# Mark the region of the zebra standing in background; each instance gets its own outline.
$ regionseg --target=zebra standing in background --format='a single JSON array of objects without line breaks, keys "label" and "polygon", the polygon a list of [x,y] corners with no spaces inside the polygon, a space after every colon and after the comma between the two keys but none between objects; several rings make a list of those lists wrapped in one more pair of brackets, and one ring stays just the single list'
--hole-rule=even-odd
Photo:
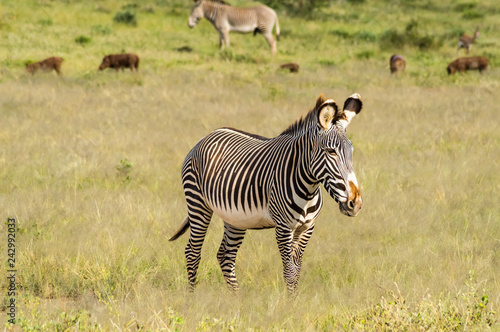
[{"label": "zebra standing in background", "polygon": [[203,17],[212,23],[219,33],[220,37],[220,45],[221,49],[230,44],[229,39],[229,31],[244,33],[254,32],[254,37],[259,31],[265,37],[271,48],[272,55],[276,53],[276,42],[273,37],[272,32],[274,24],[276,23],[276,35],[278,40],[280,32],[277,15],[273,9],[263,5],[253,7],[243,8],[233,7],[221,0],[195,0],[195,4],[189,17],[188,24],[190,28],[194,28]]},{"label": "zebra standing in background", "polygon": [[340,211],[347,216],[356,216],[362,206],[362,200],[352,163],[353,147],[345,132],[347,126],[355,115],[361,111],[362,103],[358,94],[354,94],[345,101],[343,110],[339,111],[335,100],[319,97],[314,108],[304,117],[293,124],[277,137],[271,139],[229,128],[221,128],[202,138],[188,154],[182,168],[182,180],[188,208],[188,216],[170,240],[175,240],[190,228],[190,237],[185,251],[190,289],[194,290],[203,241],[213,213],[224,220],[224,234],[217,256],[224,278],[231,289],[237,291],[238,287],[234,269],[237,251],[242,243],[247,229],[276,228],[276,237],[284,268],[284,277],[288,290],[292,293],[296,291],[300,273],[303,253],[314,228],[314,222],[322,207],[321,183],[339,206]]}]

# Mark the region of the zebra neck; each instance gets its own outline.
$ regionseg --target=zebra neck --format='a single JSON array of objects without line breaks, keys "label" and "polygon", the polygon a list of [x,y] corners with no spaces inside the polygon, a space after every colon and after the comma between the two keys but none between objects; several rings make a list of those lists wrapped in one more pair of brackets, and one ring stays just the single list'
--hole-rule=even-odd
[{"label": "zebra neck", "polygon": [[306,196],[307,198],[311,198],[316,195],[320,184],[311,171],[311,161],[314,149],[310,139],[306,135],[301,136],[293,139],[290,149],[292,154],[293,164],[291,167],[291,178],[296,180],[295,183],[300,183],[300,189],[302,196]]},{"label": "zebra neck", "polygon": [[209,2],[205,2],[203,6],[204,6],[204,17],[213,24],[215,25],[216,22],[219,14],[219,12],[224,5],[222,4],[215,3]]}]

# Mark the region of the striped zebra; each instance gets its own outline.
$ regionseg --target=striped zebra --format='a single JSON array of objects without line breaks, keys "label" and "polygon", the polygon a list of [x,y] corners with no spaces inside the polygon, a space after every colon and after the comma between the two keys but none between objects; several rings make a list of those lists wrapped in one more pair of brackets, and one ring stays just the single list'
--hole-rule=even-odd
[{"label": "striped zebra", "polygon": [[263,5],[245,8],[233,7],[221,0],[195,0],[195,4],[191,12],[188,22],[189,28],[194,28],[203,17],[210,21],[219,33],[220,37],[220,45],[221,49],[230,44],[229,37],[229,31],[244,33],[254,32],[254,37],[258,32],[263,35],[271,48],[272,55],[276,53],[276,42],[273,37],[272,32],[274,24],[276,23],[276,34],[278,40],[280,32],[277,15],[273,9]]},{"label": "striped zebra", "polygon": [[362,103],[358,94],[354,94],[345,101],[343,110],[339,111],[335,100],[319,97],[314,108],[304,117],[297,121],[275,138],[267,138],[230,128],[221,128],[202,138],[188,154],[182,166],[182,179],[189,214],[170,240],[175,240],[190,228],[190,237],[185,250],[190,291],[194,290],[203,243],[213,212],[224,221],[224,234],[217,256],[224,277],[230,289],[237,291],[238,285],[235,274],[235,263],[237,252],[248,229],[276,228],[275,234],[282,260],[287,289],[292,293],[296,291],[301,268],[303,253],[314,228],[314,222],[322,208],[321,182],[329,194],[339,205],[340,212],[348,216],[356,216],[362,206],[362,200],[352,163],[353,146],[346,135],[346,128],[354,116],[361,111]]}]

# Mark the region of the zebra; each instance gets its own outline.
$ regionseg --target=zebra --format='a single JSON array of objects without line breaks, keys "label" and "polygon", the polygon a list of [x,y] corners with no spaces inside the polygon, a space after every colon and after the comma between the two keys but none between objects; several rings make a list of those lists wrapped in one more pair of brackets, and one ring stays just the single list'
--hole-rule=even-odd
[{"label": "zebra", "polygon": [[188,21],[189,28],[194,28],[203,17],[212,23],[220,35],[220,46],[221,50],[230,44],[229,37],[229,31],[234,31],[242,33],[248,33],[253,32],[255,36],[258,32],[263,35],[271,48],[272,55],[276,53],[276,42],[273,37],[272,32],[274,24],[276,23],[276,37],[279,39],[280,30],[277,16],[274,10],[268,7],[263,5],[245,8],[233,7],[221,0],[196,0]]},{"label": "zebra", "polygon": [[190,228],[190,236],[185,252],[189,285],[189,291],[195,290],[197,270],[201,259],[201,249],[213,212],[224,221],[224,233],[217,257],[225,280],[230,290],[237,292],[239,288],[235,273],[235,259],[247,229],[260,229],[275,228],[275,234],[283,265],[283,274],[288,291],[292,294],[296,292],[301,269],[303,253],[314,229],[315,221],[323,205],[320,183],[338,204],[341,212],[348,216],[356,216],[362,206],[362,197],[352,165],[353,145],[346,135],[346,128],[354,116],[361,111],[362,103],[359,94],[353,94],[345,102],[341,112],[333,99],[326,99],[320,95],[314,108],[305,116],[295,122],[275,138],[268,138],[227,127],[216,130],[201,139],[188,154],[182,166],[182,181],[189,214],[169,241],[174,241]]}]

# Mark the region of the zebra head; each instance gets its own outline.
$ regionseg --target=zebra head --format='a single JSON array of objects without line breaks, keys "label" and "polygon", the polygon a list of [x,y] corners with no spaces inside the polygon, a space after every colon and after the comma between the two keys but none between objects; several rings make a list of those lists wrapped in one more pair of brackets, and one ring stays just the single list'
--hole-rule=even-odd
[{"label": "zebra head", "polygon": [[194,28],[204,16],[204,13],[203,0],[195,0],[195,3],[188,20],[188,25],[190,28]]},{"label": "zebra head", "polygon": [[362,103],[358,94],[354,94],[345,101],[343,110],[339,111],[336,103],[333,99],[324,100],[321,95],[316,104],[317,116],[316,145],[311,163],[311,170],[316,179],[322,183],[330,195],[339,205],[339,209],[344,215],[351,216],[356,216],[362,206],[362,200],[352,162],[353,147],[351,142],[346,135],[346,128],[354,116],[360,112],[362,107]]}]

